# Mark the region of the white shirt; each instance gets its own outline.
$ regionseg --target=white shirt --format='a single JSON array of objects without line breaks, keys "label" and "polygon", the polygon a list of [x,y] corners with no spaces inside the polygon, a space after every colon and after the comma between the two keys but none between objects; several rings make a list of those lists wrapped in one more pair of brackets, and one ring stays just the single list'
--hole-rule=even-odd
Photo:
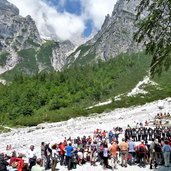
[{"label": "white shirt", "polygon": [[29,150],[28,152],[28,156],[27,154],[28,158],[33,158],[34,156],[38,156],[37,155],[35,150],[31,151],[33,150]]}]

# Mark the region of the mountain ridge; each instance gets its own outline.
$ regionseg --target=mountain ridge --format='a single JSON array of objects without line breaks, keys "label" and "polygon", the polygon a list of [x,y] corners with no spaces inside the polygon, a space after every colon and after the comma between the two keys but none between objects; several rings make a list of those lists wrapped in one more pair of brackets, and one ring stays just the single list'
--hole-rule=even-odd
[{"label": "mountain ridge", "polygon": [[[83,63],[82,61],[89,63],[93,62],[97,62],[99,59],[103,61],[105,61],[118,55],[121,53],[134,52],[136,52],[142,49],[142,45],[138,45],[133,39],[133,36],[136,30],[137,30],[135,25],[136,17],[136,7],[139,3],[141,1],[137,0],[133,0],[128,2],[127,0],[118,0],[114,7],[113,11],[111,15],[106,15],[104,22],[100,30],[93,38],[81,46],[86,47],[91,47],[86,50],[79,47],[78,48],[75,52],[70,55],[68,59],[68,66],[69,66],[75,63]],[[95,56],[92,58],[88,58],[93,55]],[[80,54],[77,53],[79,48]]]},{"label": "mountain ridge", "polygon": [[[76,47],[69,41],[57,42],[53,40],[43,40],[40,36],[34,20],[29,16],[23,17],[19,15],[19,10],[17,7],[6,0],[0,1],[0,60],[0,74],[4,74],[8,75],[9,71],[15,72],[16,68],[20,65],[21,72],[25,74],[29,74],[31,73],[35,74],[50,67],[55,71],[60,71],[66,62],[66,55]],[[48,44],[48,42],[53,43],[49,47],[51,50],[50,56],[42,57],[42,62],[40,56],[38,62],[37,60],[36,52],[44,50],[42,48]],[[31,60],[31,57],[35,61],[34,65],[37,67],[36,72],[29,68],[31,64],[26,65],[26,62]],[[30,56],[26,54],[30,49],[34,49],[35,53]],[[26,52],[23,59],[21,55],[21,50],[23,55],[25,50]],[[53,46],[54,44],[58,44],[58,46]],[[46,62],[45,63],[44,58],[46,58]]]}]

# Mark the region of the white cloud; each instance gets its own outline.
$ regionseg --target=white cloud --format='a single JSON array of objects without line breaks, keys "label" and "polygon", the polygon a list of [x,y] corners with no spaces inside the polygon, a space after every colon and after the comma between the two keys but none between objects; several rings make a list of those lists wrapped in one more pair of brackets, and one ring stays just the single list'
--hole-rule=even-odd
[{"label": "white cloud", "polygon": [[85,17],[87,17],[87,19],[92,19],[94,24],[95,29],[99,30],[104,21],[105,17],[107,14],[111,14],[113,10],[114,6],[114,4],[115,4],[117,0],[82,0],[82,1],[84,12]]},{"label": "white cloud", "polygon": [[[82,9],[83,9],[81,16],[77,16],[73,14],[67,12],[61,13],[59,12],[54,8],[49,3],[49,5],[44,2],[45,1],[39,0],[7,0],[14,4],[18,7],[22,16],[31,15],[32,17],[35,21],[37,26],[40,33],[43,37],[53,37],[51,36],[57,37],[62,40],[70,39],[71,40],[75,40],[78,38],[76,37],[81,38],[84,32],[85,28],[85,24],[87,19],[92,19],[93,21],[94,26],[96,30],[100,29],[101,26],[104,20],[105,15],[110,14],[112,13],[113,7],[116,0],[80,0],[82,5]],[[59,0],[60,7],[64,6],[67,1],[68,0]]]},{"label": "white cloud", "polygon": [[[20,15],[24,16],[29,15],[33,16],[32,17],[36,22],[36,24],[40,33],[43,37],[47,37],[56,36],[60,39],[63,40],[69,39],[72,40],[72,39],[76,34],[81,35],[85,29],[84,22],[82,18],[77,16],[76,15],[65,12],[64,13],[60,13],[54,8],[50,6],[49,6],[41,0],[24,0],[20,1],[16,0],[9,0],[9,1],[17,6],[20,10]],[[61,1],[62,4],[65,1]]]}]

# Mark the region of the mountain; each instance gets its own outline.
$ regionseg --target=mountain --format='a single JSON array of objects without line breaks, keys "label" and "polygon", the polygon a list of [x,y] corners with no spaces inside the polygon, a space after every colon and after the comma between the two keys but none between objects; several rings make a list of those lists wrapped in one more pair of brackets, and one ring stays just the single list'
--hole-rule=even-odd
[{"label": "mountain", "polygon": [[23,72],[27,74],[33,74],[39,72],[43,70],[60,70],[65,65],[66,61],[67,54],[74,49],[75,46],[69,41],[58,42],[51,40],[45,40],[41,39],[38,30],[34,21],[30,16],[23,17],[19,15],[19,9],[15,6],[6,0],[1,0],[0,3],[0,74],[10,75],[8,74],[10,73]]},{"label": "mountain", "polygon": [[74,63],[75,64],[85,64],[95,62],[99,60],[99,59],[105,61],[116,56],[121,53],[132,52],[139,51],[142,47],[136,44],[133,40],[133,35],[136,30],[135,24],[136,14],[135,9],[139,2],[139,0],[132,0],[128,2],[127,0],[120,0],[115,4],[114,9],[111,15],[107,15],[103,24],[99,31],[92,39],[88,41],[84,44],[80,46],[74,51],[75,47],[70,41],[58,42],[54,40],[45,40],[40,37],[38,30],[34,21],[30,16],[23,17],[19,15],[19,11],[17,7],[10,3],[6,0],[1,0],[0,5],[0,69],[0,73],[4,78],[12,77],[17,73],[35,74],[44,71],[50,72],[51,71],[61,71],[64,67],[69,66]]},{"label": "mountain", "polygon": [[104,61],[105,61],[116,56],[121,53],[132,52],[138,51],[142,48],[141,46],[136,44],[133,39],[133,35],[136,30],[135,23],[136,17],[136,13],[135,9],[137,5],[138,5],[140,1],[138,0],[132,0],[128,2],[128,0],[117,0],[119,1],[115,4],[114,9],[111,16],[109,14],[107,15],[103,24],[100,30],[94,37],[94,38],[77,48],[75,52],[71,54],[68,58],[68,65],[71,65],[73,63],[83,64],[88,63],[99,60],[100,59]]}]

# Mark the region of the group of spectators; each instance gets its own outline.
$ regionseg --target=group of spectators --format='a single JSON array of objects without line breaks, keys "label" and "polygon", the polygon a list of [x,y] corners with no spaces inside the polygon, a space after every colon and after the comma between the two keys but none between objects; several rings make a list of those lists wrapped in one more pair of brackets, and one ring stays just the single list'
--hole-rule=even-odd
[{"label": "group of spectators", "polygon": [[[93,136],[85,136],[79,137],[72,139],[71,137],[67,138],[64,138],[63,142],[52,144],[41,142],[41,156],[39,159],[33,145],[31,145],[29,150],[26,156],[22,154],[17,154],[14,150],[11,156],[0,154],[0,171],[16,171],[14,170],[23,171],[41,171],[50,169],[54,171],[58,163],[62,166],[66,167],[69,170],[77,168],[77,165],[83,165],[86,163],[90,163],[90,165],[95,166],[99,163],[105,169],[110,168],[114,170],[120,165],[123,167],[127,167],[127,165],[137,165],[140,167],[145,167],[149,164],[150,169],[156,168],[159,165],[163,165],[166,167],[170,167],[171,157],[171,127],[158,127],[153,128],[149,127],[146,127],[141,123],[132,128],[128,124],[128,126],[123,132],[123,129],[119,127],[116,127],[109,131],[99,129],[95,130]],[[24,162],[24,157],[27,157],[28,162]]]}]

